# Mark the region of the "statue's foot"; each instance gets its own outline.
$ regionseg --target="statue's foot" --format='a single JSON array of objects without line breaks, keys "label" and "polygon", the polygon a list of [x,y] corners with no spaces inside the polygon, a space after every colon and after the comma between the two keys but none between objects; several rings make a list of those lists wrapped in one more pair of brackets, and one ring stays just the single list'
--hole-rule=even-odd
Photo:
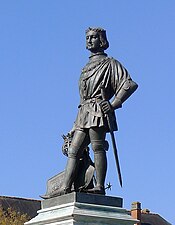
[{"label": "statue's foot", "polygon": [[43,195],[39,196],[44,199],[48,199],[59,196],[70,193],[71,191],[71,189],[69,188],[60,188],[58,189],[57,189],[50,193],[50,194]]},{"label": "statue's foot", "polygon": [[91,189],[87,189],[87,193],[91,193],[96,194],[105,195],[105,190],[103,186],[97,186]]},{"label": "statue's foot", "polygon": [[49,199],[50,197],[49,193],[48,196],[46,193],[45,195],[41,195],[39,196],[43,199]]}]

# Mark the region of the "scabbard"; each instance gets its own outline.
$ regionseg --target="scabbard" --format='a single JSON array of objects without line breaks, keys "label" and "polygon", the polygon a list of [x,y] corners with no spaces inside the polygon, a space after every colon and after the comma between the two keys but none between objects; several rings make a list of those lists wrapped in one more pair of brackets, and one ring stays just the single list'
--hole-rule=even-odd
[{"label": "scabbard", "polygon": [[[120,185],[122,188],[122,177],[121,173],[119,160],[117,148],[114,134],[112,123],[112,115],[110,111],[107,115],[106,113],[107,121],[108,125],[111,138],[113,149],[113,151],[115,159],[117,170]],[[105,91],[104,86],[105,85],[101,84],[101,91],[102,99],[105,100],[106,100],[105,95]]]},{"label": "scabbard", "polygon": [[115,138],[114,133],[112,129],[112,126],[110,116],[111,115],[107,114],[107,119],[110,133],[113,149],[113,151],[115,159],[117,170],[119,181],[121,188],[122,186],[122,177],[121,173],[119,160],[117,148]]}]

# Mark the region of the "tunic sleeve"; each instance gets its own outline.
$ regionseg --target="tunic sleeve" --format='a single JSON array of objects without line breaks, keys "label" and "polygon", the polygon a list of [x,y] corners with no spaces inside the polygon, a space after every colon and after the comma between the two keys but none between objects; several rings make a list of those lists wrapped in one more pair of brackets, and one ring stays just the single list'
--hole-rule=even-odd
[{"label": "tunic sleeve", "polygon": [[114,59],[112,59],[111,62],[111,85],[116,96],[126,81],[131,80],[131,78],[128,72],[125,67],[123,67],[121,63]]}]

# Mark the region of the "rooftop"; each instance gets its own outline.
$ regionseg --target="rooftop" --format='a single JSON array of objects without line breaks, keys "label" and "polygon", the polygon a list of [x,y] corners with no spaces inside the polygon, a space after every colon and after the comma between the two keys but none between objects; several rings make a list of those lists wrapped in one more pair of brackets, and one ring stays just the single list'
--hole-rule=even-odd
[{"label": "rooftop", "polygon": [[0,206],[5,210],[8,208],[12,208],[14,210],[23,214],[27,214],[32,218],[36,216],[37,215],[37,211],[41,208],[41,201],[39,200],[29,199],[16,197],[0,196]]}]

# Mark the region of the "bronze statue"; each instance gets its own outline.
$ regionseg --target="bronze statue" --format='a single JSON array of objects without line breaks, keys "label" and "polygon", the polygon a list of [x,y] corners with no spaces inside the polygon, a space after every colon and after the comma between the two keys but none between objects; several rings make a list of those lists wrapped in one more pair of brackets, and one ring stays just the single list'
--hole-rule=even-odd
[{"label": "bronze statue", "polygon": [[[80,191],[105,195],[105,189],[104,185],[107,169],[106,146],[105,136],[107,132],[117,131],[117,125],[114,111],[119,108],[121,108],[124,101],[128,99],[138,86],[131,78],[126,69],[118,61],[113,58],[108,57],[106,53],[104,52],[109,46],[105,30],[101,28],[88,28],[86,31],[86,47],[91,53],[88,62],[82,70],[81,75],[79,80],[80,102],[78,114],[73,128],[69,133],[72,137],[71,143],[68,149],[68,158],[64,176],[64,179],[62,187],[57,188],[50,194],[43,198],[49,198],[68,193],[70,193],[72,185],[78,175],[79,163],[84,151],[90,143],[94,153],[94,164],[96,172],[96,185]],[[112,97],[114,97],[112,101],[110,101]]]}]

